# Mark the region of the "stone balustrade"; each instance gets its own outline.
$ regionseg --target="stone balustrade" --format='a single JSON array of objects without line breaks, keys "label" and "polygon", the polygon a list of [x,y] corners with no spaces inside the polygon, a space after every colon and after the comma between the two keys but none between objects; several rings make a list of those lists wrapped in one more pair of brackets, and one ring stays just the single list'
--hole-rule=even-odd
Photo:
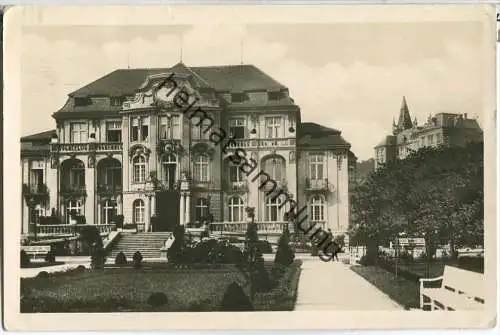
[{"label": "stone balustrade", "polygon": [[[37,236],[74,236],[78,235],[84,226],[89,226],[91,225],[79,224],[61,224],[59,225],[37,225],[36,230],[37,228]],[[101,235],[108,235],[111,231],[115,230],[115,224],[103,224],[101,225],[94,225],[99,231]]]},{"label": "stone balustrade", "polygon": [[102,153],[111,152],[122,152],[122,143],[114,142],[105,142],[99,143],[55,143],[51,144],[51,151],[55,152],[64,153],[71,153],[80,152],[84,153],[93,151],[94,152],[104,152]]},{"label": "stone balustrade", "polygon": [[[247,231],[248,223],[246,222],[214,222],[210,224],[211,228],[211,231],[216,232],[222,231],[223,232],[243,232],[243,233]],[[287,223],[290,230],[294,230],[291,224],[287,222],[257,222],[257,228],[259,233],[282,233]]]},{"label": "stone balustrade", "polygon": [[295,139],[285,138],[272,138],[270,139],[235,139],[230,143],[229,148],[266,148],[294,146],[295,144]]}]

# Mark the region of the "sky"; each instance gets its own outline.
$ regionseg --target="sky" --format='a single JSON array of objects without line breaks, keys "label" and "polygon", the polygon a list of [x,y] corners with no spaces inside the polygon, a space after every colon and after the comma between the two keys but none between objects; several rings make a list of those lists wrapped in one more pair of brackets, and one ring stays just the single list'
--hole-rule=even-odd
[{"label": "sky", "polygon": [[390,134],[393,117],[397,119],[403,96],[406,96],[412,118],[423,124],[429,115],[441,112],[466,113],[472,117],[476,116],[481,125],[485,79],[484,62],[478,61],[482,56],[483,31],[480,22],[446,22],[289,24],[218,25],[214,24],[146,26],[62,26],[27,28],[23,31],[21,65],[22,100],[21,131],[23,136],[56,127],[51,115],[64,105],[69,93],[119,68],[171,67],[180,61],[182,48],[182,61],[188,66],[198,66],[236,64],[253,64],[290,89],[291,96],[300,107],[303,121],[315,122],[340,130],[360,161],[373,157],[373,148],[385,135]]}]

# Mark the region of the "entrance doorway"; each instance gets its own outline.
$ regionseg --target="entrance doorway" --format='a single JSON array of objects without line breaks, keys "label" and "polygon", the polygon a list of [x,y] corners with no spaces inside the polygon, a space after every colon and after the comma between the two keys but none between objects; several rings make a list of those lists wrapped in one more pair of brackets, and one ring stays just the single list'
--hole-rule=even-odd
[{"label": "entrance doorway", "polygon": [[173,231],[174,227],[179,224],[180,216],[180,192],[173,190],[169,190],[165,191],[159,192],[156,195],[156,205],[157,221],[155,227],[153,227],[153,231]]}]

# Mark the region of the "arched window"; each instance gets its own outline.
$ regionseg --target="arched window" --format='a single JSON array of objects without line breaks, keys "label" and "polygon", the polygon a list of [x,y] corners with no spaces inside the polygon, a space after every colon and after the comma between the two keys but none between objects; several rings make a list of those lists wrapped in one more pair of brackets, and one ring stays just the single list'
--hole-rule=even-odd
[{"label": "arched window", "polygon": [[310,212],[310,220],[313,221],[325,221],[325,205],[324,200],[322,197],[318,196],[313,196],[315,197],[312,197],[309,204]]},{"label": "arched window", "polygon": [[195,220],[200,221],[204,218],[206,218],[209,212],[209,204],[208,199],[204,198],[198,198],[195,205]]},{"label": "arched window", "polygon": [[177,157],[173,154],[168,154],[163,157],[162,161],[163,171],[162,178],[165,183],[168,187],[169,189],[173,189],[176,179],[177,161]]},{"label": "arched window", "polygon": [[194,167],[194,180],[201,182],[207,182],[209,179],[209,158],[205,155],[200,155],[195,158]]},{"label": "arched window", "polygon": [[282,209],[284,208],[280,208],[280,206],[282,202],[280,198],[278,197],[269,197],[266,202],[265,211],[265,221],[272,222],[279,222],[283,220]]},{"label": "arched window", "polygon": [[82,215],[82,204],[80,200],[69,200],[67,203],[66,210],[67,216],[66,214],[66,219],[67,223],[71,223],[71,218],[72,220],[75,216],[79,216]]},{"label": "arched window", "polygon": [[273,180],[277,182],[280,182],[285,179],[285,162],[283,158],[278,156],[274,156],[276,157],[269,158],[265,160],[264,165],[264,170],[272,179]]},{"label": "arched window", "polygon": [[140,224],[145,222],[145,210],[144,201],[140,199],[136,199],[133,203],[133,219],[135,224]]},{"label": "arched window", "polygon": [[134,157],[133,162],[133,181],[136,182],[143,182],[145,181],[146,169],[146,161],[144,156],[140,155]]},{"label": "arched window", "polygon": [[113,220],[117,213],[117,205],[115,201],[110,200],[106,200],[103,205],[102,210],[102,224],[110,224],[112,219]]},{"label": "arched window", "polygon": [[234,222],[243,222],[244,220],[244,207],[243,200],[239,197],[236,197],[236,196],[229,199],[229,221]]},{"label": "arched window", "polygon": [[311,180],[322,180],[324,177],[324,155],[322,154],[310,154],[309,157],[309,176]]}]

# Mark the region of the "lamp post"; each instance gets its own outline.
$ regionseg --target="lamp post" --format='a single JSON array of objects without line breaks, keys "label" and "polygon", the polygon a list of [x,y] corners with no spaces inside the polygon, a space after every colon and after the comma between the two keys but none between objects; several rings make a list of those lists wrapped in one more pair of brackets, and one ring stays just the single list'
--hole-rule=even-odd
[{"label": "lamp post", "polygon": [[[28,221],[31,221],[31,218],[35,216],[33,215],[35,200],[32,195],[28,195],[26,198],[26,200],[29,210],[29,214]],[[37,226],[36,217],[33,223],[32,221],[33,227],[32,225],[34,232],[34,239],[36,242],[37,238]]]},{"label": "lamp post", "polygon": [[152,212],[151,207],[152,207],[152,203],[151,199],[154,194],[155,189],[155,185],[152,179],[150,179],[146,182],[145,187],[145,193],[148,198],[148,220],[149,224],[145,230],[147,233],[151,228],[151,216]]}]

